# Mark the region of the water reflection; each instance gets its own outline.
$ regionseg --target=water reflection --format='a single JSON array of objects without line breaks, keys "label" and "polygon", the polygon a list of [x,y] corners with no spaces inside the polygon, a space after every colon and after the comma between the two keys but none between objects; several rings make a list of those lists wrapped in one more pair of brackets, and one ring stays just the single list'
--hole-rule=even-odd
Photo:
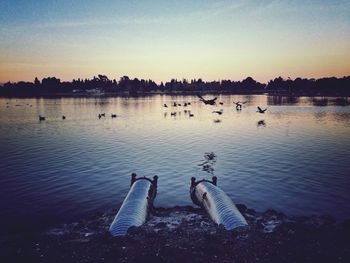
[{"label": "water reflection", "polygon": [[321,111],[317,111],[319,112],[315,112],[314,115],[315,118],[317,122],[321,122],[322,123],[327,121],[328,120],[327,116],[327,112]]},{"label": "water reflection", "polygon": [[[33,223],[48,218],[66,220],[109,208],[114,208],[120,204],[128,189],[130,173],[135,172],[141,176],[159,175],[159,190],[155,205],[160,206],[186,205],[192,203],[188,197],[188,182],[191,177],[210,178],[208,172],[198,168],[198,161],[203,157],[203,153],[215,153],[216,158],[214,174],[219,177],[219,184],[236,202],[243,203],[260,211],[271,208],[293,215],[328,213],[339,218],[350,217],[350,197],[348,193],[350,182],[348,175],[350,168],[350,106],[335,106],[336,98],[327,98],[330,106],[322,107],[314,106],[312,98],[306,97],[291,99],[276,99],[262,95],[255,96],[225,95],[218,96],[219,105],[205,105],[195,96],[165,96],[158,95],[146,97],[115,97],[44,99],[0,99],[0,198],[1,202],[0,213],[3,224],[14,222],[21,223],[24,217]],[[238,112],[233,101],[248,101]],[[258,104],[264,109],[268,104],[268,111],[263,115],[256,112]],[[38,115],[46,116],[46,120],[39,124]],[[117,118],[112,119],[110,114],[117,114]],[[222,114],[212,112],[223,109]],[[106,117],[97,118],[104,113]]]},{"label": "water reflection", "polygon": [[268,96],[268,105],[295,105],[299,103],[299,98],[301,97],[287,96]]},{"label": "water reflection", "polygon": [[327,106],[328,104],[328,99],[326,98],[313,98],[312,101],[314,106]]},{"label": "water reflection", "polygon": [[340,98],[336,98],[334,103],[336,104],[334,105],[341,106],[345,106],[350,105],[349,99],[346,97],[342,97]]},{"label": "water reflection", "polygon": [[335,113],[330,116],[335,123],[342,123],[344,125],[350,126],[348,125],[350,125],[349,114],[350,113],[342,112],[338,112],[340,113]]},{"label": "water reflection", "polygon": [[267,104],[270,105],[289,105],[302,106],[311,105],[309,104],[316,106],[345,106],[350,105],[349,98],[347,97],[305,97],[283,96],[267,96]]}]

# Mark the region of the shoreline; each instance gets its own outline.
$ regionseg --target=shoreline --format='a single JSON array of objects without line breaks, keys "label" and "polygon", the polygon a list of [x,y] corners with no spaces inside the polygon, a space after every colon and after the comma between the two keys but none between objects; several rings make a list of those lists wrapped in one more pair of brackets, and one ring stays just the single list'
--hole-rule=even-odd
[{"label": "shoreline", "polygon": [[100,214],[74,222],[57,226],[41,232],[1,237],[1,246],[0,259],[4,262],[151,262],[350,262],[350,219],[338,222],[328,216],[290,217],[273,210],[258,212],[240,204],[236,205],[248,222],[249,226],[228,231],[221,226],[216,226],[206,214],[204,210],[190,206],[178,206],[170,208],[153,208],[147,221],[143,226],[130,228],[127,235],[123,237],[111,237],[108,231],[109,226],[118,210],[112,209]]},{"label": "shoreline", "polygon": [[0,98],[9,98],[7,99],[16,98],[21,98],[25,99],[34,98],[98,98],[121,97],[145,97],[158,95],[177,96],[197,96],[198,94],[203,95],[237,95],[241,96],[256,95],[262,95],[276,97],[323,97],[346,98],[350,98],[350,93],[319,92],[293,92],[277,91],[271,92],[265,91],[254,91],[236,92],[226,91],[208,90],[206,91],[171,91],[161,92],[163,91],[143,92],[134,93],[128,92],[106,92],[102,94],[73,93],[42,93],[30,94],[26,93],[22,94],[0,94]]}]

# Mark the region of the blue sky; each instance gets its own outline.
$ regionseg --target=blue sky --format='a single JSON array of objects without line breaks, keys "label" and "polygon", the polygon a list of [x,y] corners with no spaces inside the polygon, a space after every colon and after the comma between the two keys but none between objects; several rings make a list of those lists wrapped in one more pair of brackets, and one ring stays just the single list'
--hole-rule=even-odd
[{"label": "blue sky", "polygon": [[159,82],[174,78],[202,78],[206,80],[229,79],[237,80],[250,76],[261,81],[266,81],[277,76],[290,77],[350,76],[350,1],[174,1],[21,1],[8,1],[0,0],[0,82],[24,80],[31,80],[35,77],[56,76],[68,81],[74,78],[90,78],[94,75],[102,73],[114,79],[127,74],[131,77],[150,78]]}]

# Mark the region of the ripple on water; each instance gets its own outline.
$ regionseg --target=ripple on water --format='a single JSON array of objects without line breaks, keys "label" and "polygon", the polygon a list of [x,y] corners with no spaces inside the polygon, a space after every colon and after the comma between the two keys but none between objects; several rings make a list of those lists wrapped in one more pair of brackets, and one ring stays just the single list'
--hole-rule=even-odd
[{"label": "ripple on water", "polygon": [[[12,104],[32,104],[31,108],[21,107],[5,108],[7,99],[0,99],[0,183],[1,187],[0,196],[1,203],[0,216],[8,222],[23,222],[23,217],[32,222],[42,222],[50,218],[66,220],[95,212],[99,209],[118,207],[127,193],[131,173],[135,172],[140,176],[159,176],[159,189],[155,204],[166,207],[191,204],[189,196],[189,185],[191,176],[210,179],[212,175],[218,176],[218,183],[235,202],[243,203],[258,210],[273,208],[292,215],[303,215],[328,213],[340,219],[350,216],[350,197],[347,192],[350,187],[349,171],[350,143],[350,106],[316,107],[305,98],[286,104],[276,105],[265,96],[220,96],[225,105],[218,107],[206,106],[197,102],[197,97],[183,97],[154,96],[145,98],[129,98],[41,99],[11,100]],[[190,119],[179,106],[176,110],[182,112],[174,118],[169,115],[173,108],[162,108],[163,103],[171,105],[173,101],[191,101],[192,105],[186,108],[195,115]],[[197,165],[204,161],[204,154],[212,152],[217,156],[216,162],[211,164],[210,172]],[[248,100],[242,112],[236,112],[230,102],[236,100]],[[256,105],[268,105],[267,114],[256,114]],[[211,112],[222,108],[224,113],[218,117]],[[38,114],[46,116],[47,120],[43,122],[38,121]],[[106,118],[98,119],[98,113],[106,112]],[[114,119],[110,119],[111,112],[119,115]],[[260,120],[264,120],[265,126],[256,125]],[[213,119],[220,119],[221,123],[214,123]],[[66,120],[62,120],[62,115],[68,116]]]}]

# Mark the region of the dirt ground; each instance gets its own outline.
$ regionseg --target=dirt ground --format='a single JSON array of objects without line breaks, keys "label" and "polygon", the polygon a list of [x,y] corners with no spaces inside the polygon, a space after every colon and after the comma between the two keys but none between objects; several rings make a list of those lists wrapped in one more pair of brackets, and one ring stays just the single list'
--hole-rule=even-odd
[{"label": "dirt ground", "polygon": [[141,227],[132,227],[125,237],[111,237],[108,232],[108,228],[117,211],[112,210],[81,221],[63,225],[38,233],[4,236],[0,237],[0,262],[152,262],[261,262],[331,262],[350,262],[350,220],[335,222],[332,218],[324,216],[317,216],[293,218],[288,217],[281,213],[271,210],[259,213],[242,205],[237,206],[248,221],[249,226],[231,231],[226,230],[214,224],[202,209],[190,207],[156,208],[152,211],[146,224]]}]

